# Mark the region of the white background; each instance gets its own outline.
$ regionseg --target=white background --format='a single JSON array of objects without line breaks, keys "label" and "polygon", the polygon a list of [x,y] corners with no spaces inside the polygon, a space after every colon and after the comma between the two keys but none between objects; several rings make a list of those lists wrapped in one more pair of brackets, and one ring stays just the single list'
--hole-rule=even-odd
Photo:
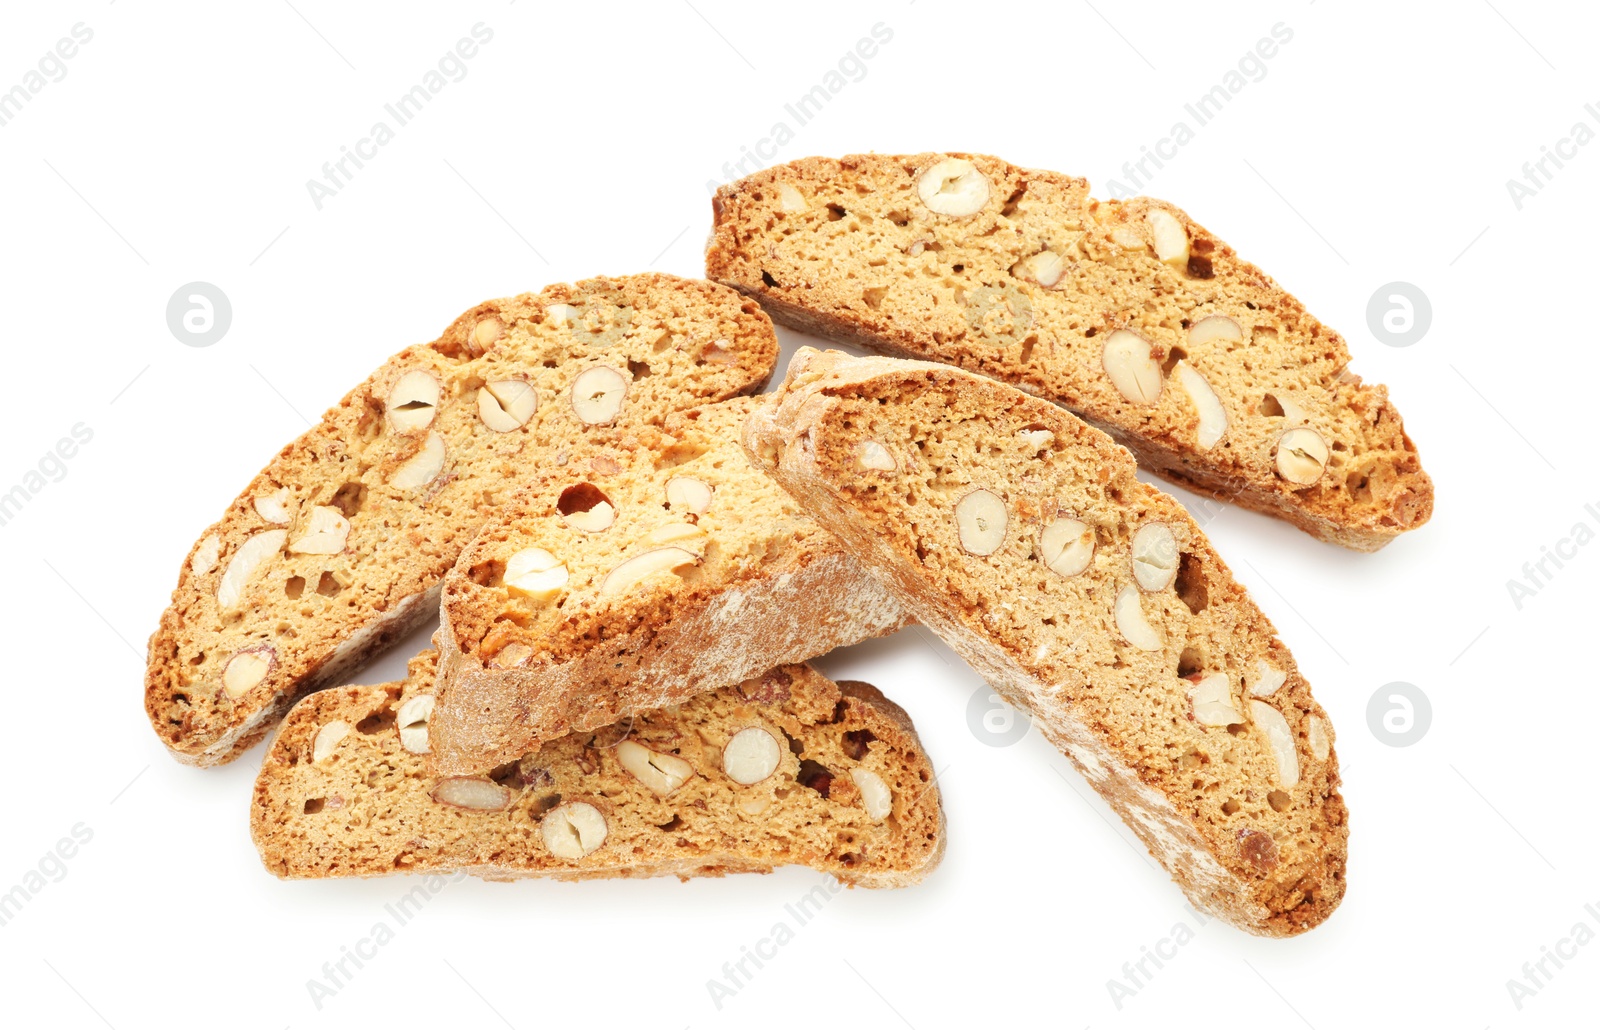
[{"label": "white background", "polygon": [[[0,977],[8,1026],[188,1026],[883,1026],[1571,1026],[1595,1020],[1600,946],[1586,946],[1518,1011],[1505,984],[1582,921],[1600,932],[1592,757],[1600,721],[1592,647],[1600,546],[1586,546],[1518,609],[1505,584],[1582,522],[1600,528],[1593,414],[1597,146],[1584,147],[1518,210],[1505,185],[1600,102],[1592,60],[1595,13],[1568,5],[1455,4],[1151,3],[748,5],[719,0],[627,6],[481,2],[446,5],[83,3],[8,5],[0,35],[0,90],[15,84],[79,21],[95,36],[0,133],[0,264],[6,393],[0,491],[10,489],[78,422],[94,437],[0,534],[7,579],[0,893],[21,881],[76,823],[94,836],[0,932]],[[306,987],[415,883],[392,880],[282,883],[264,873],[247,834],[247,801],[262,749],[221,770],[182,769],[160,747],[140,707],[144,649],[189,545],[263,462],[393,350],[429,338],[475,302],[597,273],[699,272],[711,181],[752,146],[879,21],[894,37],[777,156],[966,149],[1090,177],[1099,193],[1281,21],[1294,37],[1144,190],[1179,203],[1346,334],[1358,373],[1389,385],[1439,489],[1433,522],[1374,556],[1343,552],[1260,516],[1226,509],[1206,529],[1290,645],[1335,722],[1352,824],[1348,900],[1326,925],[1294,941],[1261,940],[1188,914],[1181,895],[1037,731],[1005,749],[978,740],[964,716],[977,678],[915,632],[827,657],[824,671],[873,680],[912,712],[942,777],[951,841],[942,868],[912,890],[842,892],[719,1011],[705,986],[820,879],[808,869],[697,882],[452,883],[319,1010]],[[321,211],[305,187],[481,20],[494,40]],[[234,306],[230,332],[210,348],[185,347],[166,328],[167,298],[194,279],[219,285]],[[1397,279],[1431,298],[1433,326],[1414,347],[1386,347],[1366,326],[1368,298]],[[1393,680],[1416,684],[1432,702],[1432,727],[1414,746],[1391,748],[1367,724],[1368,699]],[[1106,984],[1183,920],[1196,937],[1118,1010]],[[361,674],[395,679],[424,633]]]}]

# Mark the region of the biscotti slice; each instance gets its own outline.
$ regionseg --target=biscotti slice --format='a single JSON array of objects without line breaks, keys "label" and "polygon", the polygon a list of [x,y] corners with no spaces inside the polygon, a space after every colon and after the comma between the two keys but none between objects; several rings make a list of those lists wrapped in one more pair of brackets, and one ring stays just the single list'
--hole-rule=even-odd
[{"label": "biscotti slice", "polygon": [[765,474],[752,467],[741,446],[739,431],[757,401],[738,397],[672,417],[660,431],[644,430],[622,447],[537,473],[479,533],[444,580],[440,633],[440,680],[430,733],[438,771],[448,774],[479,773],[569,732],[604,726],[634,711],[683,702],[695,693],[726,687],[778,665],[802,661],[898,628],[907,620],[899,603]]},{"label": "biscotti slice", "polygon": [[944,366],[886,358],[854,358],[804,348],[794,357],[783,389],[746,424],[748,450],[923,621],[1012,702],[1025,708],[1166,867],[1198,908],[1260,935],[1289,936],[1319,924],[1338,905],[1344,890],[1347,829],[1331,726],[1275,631],[1176,500],[1136,480],[1132,457],[1104,435],[1058,408],[1000,383]]},{"label": "biscotti slice", "polygon": [[951,363],[1005,381],[1067,407],[1131,449],[1144,467],[1190,489],[1285,519],[1320,539],[1369,552],[1429,519],[1433,487],[1383,385],[1364,385],[1349,369],[1345,342],[1267,276],[1177,208],[1158,200],[1095,201],[1084,179],[1017,167],[985,156],[924,154],[807,159],[768,169],[718,190],[707,276],[756,296],[779,322],[830,338],[907,356]]},{"label": "biscotti slice", "polygon": [[337,688],[309,696],[292,710],[270,748],[254,789],[252,835],[268,870],[283,878],[311,878],[464,869],[493,880],[541,876],[569,879],[766,872],[785,864],[802,864],[830,873],[845,883],[871,887],[907,886],[929,873],[944,852],[944,822],[933,769],[905,712],[868,684],[832,682],[803,665],[779,667],[744,683],[696,696],[678,707],[642,712],[615,725],[551,741],[486,776],[436,779],[425,765],[426,727],[434,683],[433,652],[414,658],[405,683]]},{"label": "biscotti slice", "polygon": [[156,731],[178,760],[203,766],[229,761],[260,738],[300,695],[340,679],[377,651],[436,613],[440,580],[488,515],[529,474],[663,421],[670,413],[761,388],[778,355],[775,334],[756,304],[721,286],[660,275],[582,281],[479,305],[458,318],[436,341],[408,348],[391,358],[267,465],[189,552],[170,605],[150,641],[145,708]]}]

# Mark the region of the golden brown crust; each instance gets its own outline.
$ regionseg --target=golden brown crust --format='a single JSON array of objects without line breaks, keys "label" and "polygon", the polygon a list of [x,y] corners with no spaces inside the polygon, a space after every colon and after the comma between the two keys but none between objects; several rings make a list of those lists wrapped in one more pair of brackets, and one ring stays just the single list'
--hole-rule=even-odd
[{"label": "golden brown crust", "polygon": [[[760,389],[769,376],[778,352],[770,323],[754,303],[711,283],[651,274],[566,284],[475,306],[431,343],[411,347],[392,357],[266,467],[191,551],[150,645],[144,692],[151,725],[179,761],[203,766],[229,761],[259,739],[299,696],[342,678],[435,611],[439,583],[461,549],[517,479],[566,455],[613,444],[687,407]],[[619,415],[609,424],[587,425],[575,417],[570,386],[580,372],[602,365],[615,368],[628,390]],[[485,394],[508,385],[530,387],[538,407],[495,429],[489,422],[500,402]],[[396,392],[409,383],[436,384],[433,403]],[[258,548],[261,562],[249,575],[239,555]],[[317,518],[333,532],[316,539]],[[223,596],[225,580],[238,596]]]},{"label": "golden brown crust", "polygon": [[[1260,270],[1173,205],[1143,198],[1118,203],[1091,200],[1084,179],[1014,166],[980,154],[809,158],[763,171],[718,190],[706,274],[757,298],[778,322],[808,332],[902,356],[948,362],[1004,381],[1062,404],[1124,444],[1151,470],[1197,491],[1284,519],[1322,540],[1373,551],[1430,516],[1434,490],[1387,392],[1349,375],[1345,342]],[[1103,372],[1101,347],[1117,329],[1131,329],[1147,339],[1165,366],[1165,386],[1154,404],[1131,403]],[[951,156],[971,162],[991,183],[987,203],[969,218],[935,214],[919,198],[916,178],[933,164]],[[1310,488],[1285,481],[1275,470],[1274,451],[1283,432],[1300,424],[1316,430],[1333,445],[1323,477]],[[1170,373],[1180,357],[1204,378],[1226,409],[1228,429],[1217,444],[1200,446],[1197,407]],[[1166,213],[1186,232],[1190,262],[1180,269],[1158,259],[1147,217],[1154,211]],[[1212,314],[1234,319],[1243,340],[1194,342],[1189,331]],[[1045,250],[1060,258],[1060,279],[1043,286],[1022,262]]]},{"label": "golden brown crust", "polygon": [[[291,879],[464,869],[489,879],[540,877],[574,879],[767,872],[782,864],[805,864],[859,887],[895,887],[917,882],[937,865],[944,847],[944,821],[933,769],[913,729],[883,703],[860,691],[843,691],[805,666],[780,667],[737,686],[698,696],[677,708],[644,712],[616,726],[558,739],[494,775],[508,787],[506,807],[497,811],[470,811],[438,802],[424,756],[405,751],[396,724],[399,705],[431,688],[433,655],[414,659],[405,683],[339,688],[308,696],[286,718],[255,783],[251,832],[269,872]],[[742,787],[722,773],[721,747],[732,734],[751,725],[764,728],[786,746],[777,773],[762,782]],[[607,822],[604,843],[583,857],[559,858],[545,844],[540,820],[575,800],[594,806]],[[647,788],[620,765],[619,746],[625,740],[689,762],[694,773],[665,797]],[[873,821],[851,773],[857,768],[874,772],[892,789],[889,817]],[[324,727],[341,721],[350,729],[320,762],[313,759],[313,744]]]},{"label": "golden brown crust", "polygon": [[[524,753],[542,741],[608,724],[633,711],[680,703],[697,693],[733,684],[774,665],[802,661],[898,628],[906,622],[902,608],[767,476],[751,467],[739,444],[739,429],[756,401],[740,398],[688,411],[631,448],[600,451],[586,466],[546,470],[515,495],[468,546],[445,582],[441,608],[439,701],[430,728],[437,769],[446,775],[479,772]],[[566,582],[550,596],[518,596],[506,582],[506,569],[514,555],[536,547],[561,561]],[[626,562],[664,546],[682,547],[694,564],[660,571],[619,593],[606,593],[607,577]],[[668,500],[668,484],[702,484],[710,499],[702,511]],[[578,503],[609,508],[605,529],[580,528],[568,521]]]},{"label": "golden brown crust", "polygon": [[[856,358],[804,348],[792,360],[785,385],[745,425],[746,449],[908,607],[1014,704],[1022,705],[1163,863],[1197,907],[1256,933],[1277,937],[1301,932],[1323,921],[1342,899],[1348,828],[1331,728],[1287,648],[1179,503],[1135,479],[1132,457],[1102,434],[1048,403],[948,366],[886,358]],[[960,536],[955,507],[980,489],[993,492],[1005,515],[985,514],[1001,535],[991,551]],[[1165,558],[1170,580],[1139,583],[1132,553],[1133,534],[1147,526],[1167,527],[1176,545]],[[1044,528],[1066,518],[1081,521],[1094,547],[1082,566],[1047,564]],[[863,465],[868,443],[881,447],[892,468]],[[1272,734],[1281,720],[1292,765],[1287,773]],[[1207,680],[1226,708],[1204,708]],[[1135,621],[1145,623],[1152,639],[1135,643]],[[1118,614],[1126,594],[1137,619]]]}]

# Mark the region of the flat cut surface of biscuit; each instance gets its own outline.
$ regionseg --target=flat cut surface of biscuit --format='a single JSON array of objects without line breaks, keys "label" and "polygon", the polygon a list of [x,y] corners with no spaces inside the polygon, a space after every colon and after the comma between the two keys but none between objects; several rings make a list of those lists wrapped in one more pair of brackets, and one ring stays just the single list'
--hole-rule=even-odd
[{"label": "flat cut surface of biscuit", "polygon": [[1288,937],[1326,920],[1343,896],[1348,831],[1331,726],[1287,648],[1179,503],[1136,479],[1133,459],[1109,438],[1055,406],[988,379],[940,365],[886,358],[856,358],[804,348],[795,356],[783,386],[746,423],[748,451],[902,601],[1011,702],[1025,708],[1168,870],[1198,908],[1257,934]]},{"label": "flat cut surface of biscuit", "polygon": [[1287,520],[1322,540],[1371,551],[1429,519],[1434,488],[1384,386],[1364,384],[1351,371],[1345,341],[1260,270],[1174,205],[1146,198],[1110,202],[1091,199],[1087,181],[975,154],[810,158],[770,168],[718,190],[707,276],[757,297],[776,320],[797,329],[907,357],[946,362],[999,379],[1065,406],[1131,449],[1144,467],[1185,487]]},{"label": "flat cut surface of biscuit", "polygon": [[622,723],[552,741],[486,776],[437,779],[407,743],[425,748],[425,706],[434,677],[434,653],[413,659],[406,682],[317,692],[294,707],[272,745],[256,784],[250,824],[267,870],[286,878],[365,876],[464,869],[489,879],[715,876],[799,863],[832,874],[847,885],[901,887],[919,880],[936,866],[944,849],[944,822],[934,771],[905,712],[867,684],[832,682],[805,666],[786,666],[671,708],[640,713]]}]

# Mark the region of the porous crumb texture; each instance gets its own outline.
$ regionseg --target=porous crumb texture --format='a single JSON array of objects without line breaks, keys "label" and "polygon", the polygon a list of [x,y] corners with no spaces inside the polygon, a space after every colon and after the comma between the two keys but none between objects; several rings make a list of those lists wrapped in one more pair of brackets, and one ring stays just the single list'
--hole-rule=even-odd
[{"label": "porous crumb texture", "polygon": [[1177,501],[1137,480],[1132,457],[1107,437],[1053,405],[996,382],[944,366],[886,358],[861,359],[805,348],[793,359],[784,388],[750,418],[744,436],[750,453],[928,625],[1014,703],[1024,707],[1172,874],[1197,907],[1260,935],[1289,936],[1319,924],[1337,906],[1344,892],[1347,828],[1331,728],[1286,647]]},{"label": "porous crumb texture", "polygon": [[458,318],[438,339],[394,356],[263,469],[192,549],[149,647],[146,711],[158,735],[180,761],[205,766],[231,760],[259,739],[300,695],[337,680],[436,611],[440,580],[485,519],[530,473],[580,457],[689,407],[759,389],[769,377],[778,351],[771,324],[754,303],[719,285],[659,275],[589,280],[481,304]]},{"label": "porous crumb texture", "polygon": [[727,687],[776,665],[801,661],[897,628],[906,621],[901,606],[742,452],[739,430],[756,401],[740,397],[671,417],[660,430],[647,426],[619,447],[596,450],[587,460],[542,470],[484,527],[443,583],[438,704],[429,729],[439,772],[480,772],[568,732],[600,727],[634,711],[681,702],[698,692]]},{"label": "porous crumb texture", "polygon": [[1063,405],[1128,446],[1146,468],[1184,486],[1287,520],[1321,539],[1359,550],[1377,549],[1430,517],[1434,490],[1384,386],[1364,384],[1349,370],[1345,342],[1268,277],[1176,207],[1158,200],[1098,201],[1089,197],[1087,181],[977,155],[815,157],[768,169],[718,190],[706,274],[758,298],[777,321],[802,330],[900,355],[947,362],[999,379]]},{"label": "porous crumb texture", "polygon": [[[405,683],[336,688],[306,697],[285,719],[256,781],[251,830],[266,867],[281,878],[315,878],[463,869],[492,880],[544,876],[567,879],[765,872],[784,864],[806,864],[856,886],[891,887],[917,882],[938,863],[944,848],[944,821],[933,769],[906,714],[869,685],[833,683],[804,666],[783,666],[743,683],[600,729],[553,740],[487,776],[438,780],[427,770],[425,757],[407,750],[399,725],[435,681],[431,651],[414,660]],[[776,766],[758,782],[742,783],[725,771],[725,750],[734,738],[760,741],[766,749],[734,747],[736,755],[763,754]]]}]

